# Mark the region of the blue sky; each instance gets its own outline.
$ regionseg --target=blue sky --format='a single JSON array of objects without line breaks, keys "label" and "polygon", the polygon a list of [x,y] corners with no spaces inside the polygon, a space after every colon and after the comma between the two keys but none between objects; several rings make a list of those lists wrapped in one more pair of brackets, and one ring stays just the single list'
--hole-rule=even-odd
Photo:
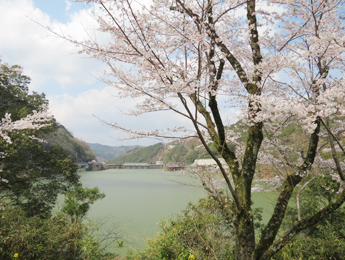
[{"label": "blue sky", "polygon": [[56,20],[62,23],[65,23],[70,21],[70,15],[76,12],[78,12],[85,8],[85,4],[79,2],[59,0],[34,0],[33,3],[35,7],[39,9],[43,12],[47,14],[52,18],[50,19]]}]

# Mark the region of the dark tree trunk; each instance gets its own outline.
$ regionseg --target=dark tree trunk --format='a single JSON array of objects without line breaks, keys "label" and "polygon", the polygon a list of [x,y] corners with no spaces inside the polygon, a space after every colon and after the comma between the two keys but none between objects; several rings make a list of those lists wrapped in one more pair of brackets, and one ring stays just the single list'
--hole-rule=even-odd
[{"label": "dark tree trunk", "polygon": [[235,260],[248,260],[255,259],[254,252],[255,254],[255,234],[254,229],[253,216],[249,213],[251,212],[243,211],[237,215],[234,223],[235,225],[236,242],[235,253]]}]

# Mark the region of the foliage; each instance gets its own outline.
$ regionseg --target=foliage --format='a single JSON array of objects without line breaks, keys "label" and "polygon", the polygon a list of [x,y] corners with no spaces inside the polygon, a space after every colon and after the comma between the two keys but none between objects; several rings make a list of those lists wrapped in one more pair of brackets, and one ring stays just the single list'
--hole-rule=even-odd
[{"label": "foliage", "polygon": [[21,74],[21,67],[15,65],[11,67],[1,64],[1,79],[0,96],[1,100],[0,107],[0,118],[4,117],[6,112],[7,113],[11,114],[11,118],[14,120],[18,120],[30,114],[33,110],[40,111],[48,109],[48,102],[45,98],[45,95],[34,92],[32,94],[28,94],[29,90],[28,85],[30,82],[30,78],[26,76]]},{"label": "foliage", "polygon": [[188,164],[192,164],[195,160],[196,159],[202,159],[208,155],[206,151],[194,150],[190,151],[183,157],[185,158],[183,158],[187,165]]},{"label": "foliage", "polygon": [[[185,143],[177,144],[173,142],[166,144],[162,146],[156,145],[145,147],[136,147],[127,151],[113,159],[108,161],[108,163],[113,163],[136,162],[154,162],[163,158],[163,163],[173,163],[177,164],[181,162],[181,155],[183,161],[187,164],[192,164],[196,159],[200,159],[211,158],[211,157],[197,139],[190,139],[183,142]],[[219,155],[216,149],[213,145],[209,145],[211,149],[214,154]],[[169,148],[172,146],[174,148]]]},{"label": "foliage", "polygon": [[59,145],[67,152],[72,156],[76,158],[77,162],[89,162],[96,159],[96,156],[87,143],[79,139],[74,137],[63,125],[58,124],[55,131],[41,135],[40,134],[40,138],[45,140],[48,142],[43,146],[48,147],[54,145]]},{"label": "foliage", "polygon": [[66,196],[62,210],[62,212],[70,216],[72,223],[77,222],[81,222],[85,216],[89,209],[91,204],[92,204],[96,201],[105,197],[105,194],[99,191],[98,187],[92,188],[84,188],[80,185],[75,187],[71,190],[66,193]]},{"label": "foliage", "polygon": [[28,77],[21,74],[21,67],[17,66],[18,65],[11,66],[4,64],[0,61],[0,137],[8,143],[11,143],[11,139],[8,133],[14,133],[29,134],[31,130],[36,130],[48,127],[51,122],[51,117],[47,112],[47,107],[48,103],[45,99],[44,94],[39,94],[35,92],[29,95],[27,86],[30,80]]},{"label": "foliage", "polygon": [[182,161],[180,160],[184,160],[185,157],[188,152],[188,150],[183,146],[185,145],[175,145],[169,152],[165,157],[164,160],[165,163],[170,162],[175,163],[179,163]]},{"label": "foliage", "polygon": [[[282,251],[273,258],[276,259],[341,259],[345,253],[345,229],[344,225],[345,215],[345,208],[341,207],[340,209],[330,214],[324,219],[312,227],[302,232],[290,243],[284,247]],[[331,189],[337,189],[339,183],[333,180],[326,181],[322,178],[314,178],[309,184],[303,192],[302,195],[305,199],[301,205],[301,214],[302,216],[315,214],[315,208],[322,207],[330,202],[328,200],[334,200],[334,195]],[[287,229],[297,221],[297,212],[295,208],[289,208],[287,220],[284,224],[283,228]]]},{"label": "foliage", "polygon": [[137,147],[128,151],[124,154],[117,157],[112,160],[111,160],[106,163],[138,163],[147,162],[151,161],[153,157],[157,155],[159,151],[163,150],[163,144],[161,143],[157,143],[157,144],[143,148]]},{"label": "foliage", "polygon": [[22,206],[28,215],[42,214],[44,213],[49,214],[56,201],[57,195],[65,192],[73,186],[79,183],[79,177],[77,174],[77,166],[74,159],[60,147],[54,146],[43,149],[40,143],[34,140],[21,136],[12,138],[13,143],[10,145],[0,141],[0,145],[6,153],[6,156],[0,159],[2,166],[2,177],[6,178],[7,182],[0,182],[1,196],[9,198],[9,203]]},{"label": "foliage", "polygon": [[4,260],[10,260],[14,254],[18,254],[18,259],[34,260],[41,259],[71,260],[102,259],[113,259],[112,255],[101,250],[98,241],[94,240],[90,234],[88,227],[80,223],[70,223],[67,217],[62,216],[50,218],[42,218],[38,215],[31,217],[27,217],[24,211],[18,206],[9,206],[1,201],[0,208],[0,258]]},{"label": "foliage", "polygon": [[89,145],[94,153],[99,157],[105,160],[110,160],[119,156],[125,153],[130,150],[134,149],[137,146],[116,146],[116,147],[98,144],[89,143]]},{"label": "foliage", "polygon": [[[53,207],[58,194],[63,193],[79,182],[79,177],[76,172],[77,166],[74,159],[59,146],[46,146],[38,137],[43,134],[54,131],[55,127],[54,121],[51,121],[49,126],[41,129],[22,129],[20,132],[16,131],[7,133],[11,141],[1,138],[0,141],[0,148],[3,155],[0,158],[1,176],[4,181],[0,181],[0,196],[8,198],[8,203],[21,205],[27,214],[31,216],[44,213],[49,215],[51,208]],[[48,106],[48,102],[45,98],[44,94],[38,94],[34,92],[30,94],[28,88],[29,78],[21,74],[18,66],[8,67],[2,65],[2,71],[0,93],[0,117],[11,113],[11,118],[17,122],[33,113],[37,113],[45,111]]]},{"label": "foliage", "polygon": [[230,215],[224,215],[224,210],[220,203],[209,197],[201,199],[196,206],[190,203],[182,213],[171,219],[162,220],[160,224],[162,232],[157,234],[155,238],[148,240],[148,245],[144,251],[136,254],[129,255],[127,259],[178,260],[183,260],[188,259],[189,255],[193,254],[196,259],[233,259],[234,236],[233,223]]},{"label": "foliage", "polygon": [[319,223],[314,227],[300,234],[290,243],[283,248],[281,252],[274,257],[274,259],[325,259],[333,260],[342,259],[345,253],[345,232],[343,222],[344,224],[345,214],[344,209],[343,209],[332,214],[324,220]]}]

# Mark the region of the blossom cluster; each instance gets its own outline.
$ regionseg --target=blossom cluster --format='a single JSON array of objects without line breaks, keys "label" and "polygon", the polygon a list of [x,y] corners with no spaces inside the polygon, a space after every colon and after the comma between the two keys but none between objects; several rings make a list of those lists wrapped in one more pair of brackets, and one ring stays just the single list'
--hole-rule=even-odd
[{"label": "blossom cluster", "polygon": [[52,115],[51,115],[46,111],[36,112],[38,111],[33,111],[33,113],[28,115],[25,117],[15,121],[12,121],[11,117],[12,116],[8,113],[5,114],[4,118],[1,119],[0,124],[0,137],[4,139],[6,142],[12,144],[11,139],[8,135],[8,133],[21,131],[22,130],[37,130],[41,128],[46,127],[50,125],[49,121],[52,119]]}]

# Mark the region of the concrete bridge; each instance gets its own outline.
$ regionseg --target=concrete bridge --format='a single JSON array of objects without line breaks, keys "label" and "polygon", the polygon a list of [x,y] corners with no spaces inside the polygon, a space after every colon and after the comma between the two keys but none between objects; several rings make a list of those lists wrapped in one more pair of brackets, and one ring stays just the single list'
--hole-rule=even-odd
[{"label": "concrete bridge", "polygon": [[138,163],[126,163],[122,164],[108,164],[108,168],[111,169],[159,169],[163,168],[164,165],[162,164],[158,164]]}]

